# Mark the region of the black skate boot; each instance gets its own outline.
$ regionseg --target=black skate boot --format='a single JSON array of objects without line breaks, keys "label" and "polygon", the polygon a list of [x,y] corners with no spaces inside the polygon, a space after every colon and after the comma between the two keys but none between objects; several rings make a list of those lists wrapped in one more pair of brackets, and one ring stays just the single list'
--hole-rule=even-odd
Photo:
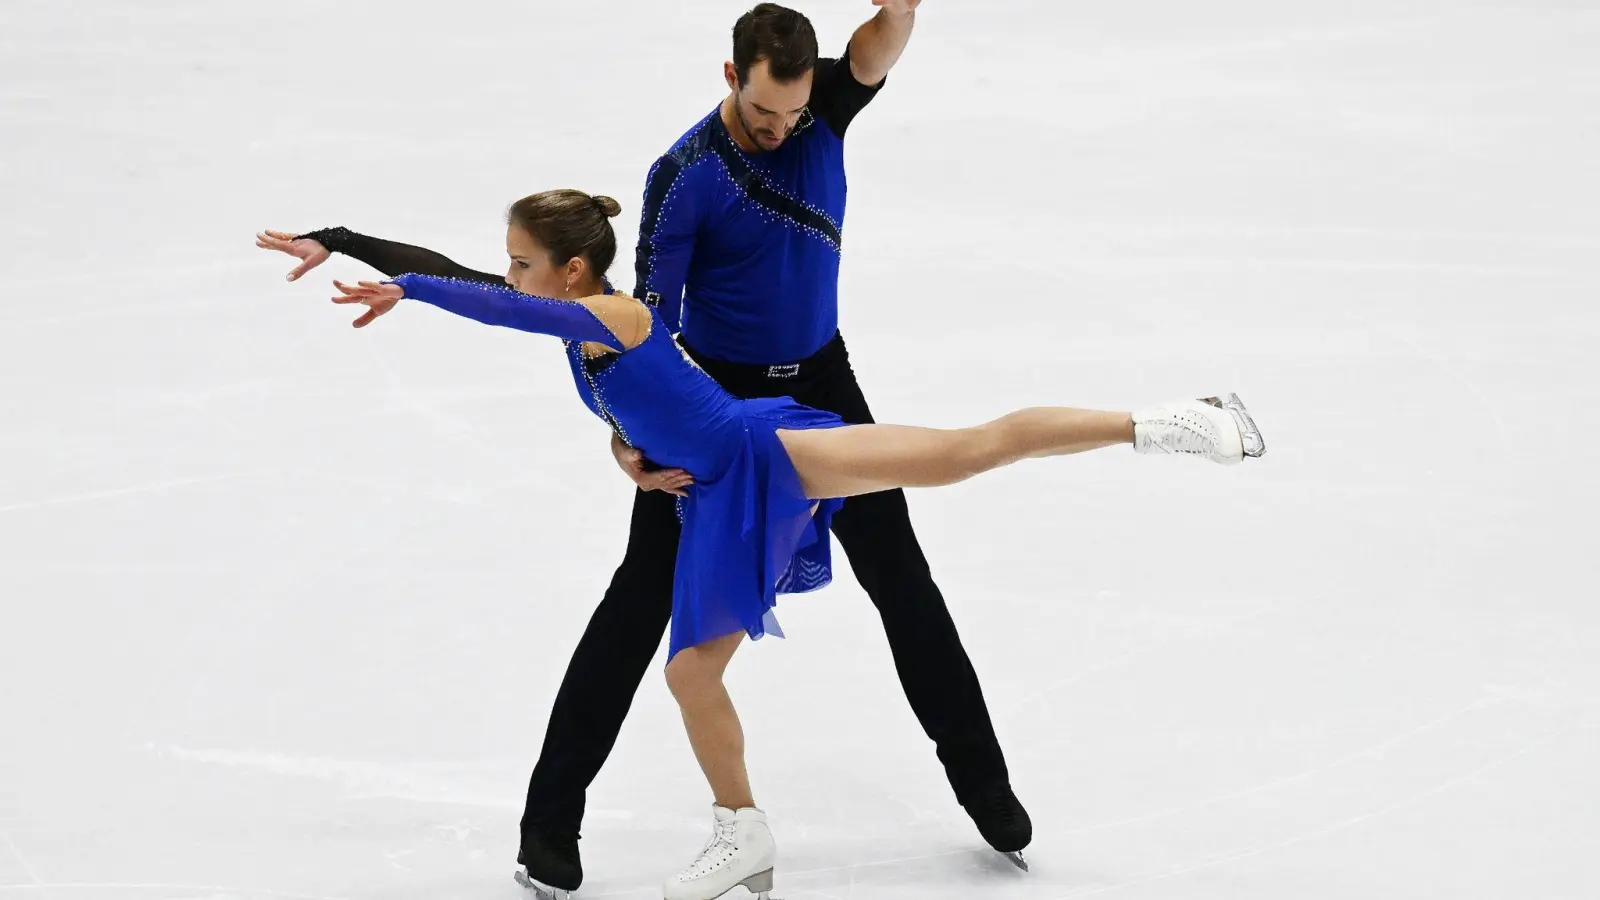
[{"label": "black skate boot", "polygon": [[536,900],[570,900],[570,893],[578,889],[583,877],[577,838],[573,836],[560,836],[543,833],[530,833],[523,836],[517,859],[518,864],[524,868],[514,876],[519,883],[532,890]]},{"label": "black skate boot", "polygon": [[1003,854],[1014,864],[1025,871],[1029,868],[1021,851],[1031,843],[1032,833],[1031,819],[1008,783],[998,783],[979,789],[959,798],[962,806],[973,820],[984,840],[997,851]]}]

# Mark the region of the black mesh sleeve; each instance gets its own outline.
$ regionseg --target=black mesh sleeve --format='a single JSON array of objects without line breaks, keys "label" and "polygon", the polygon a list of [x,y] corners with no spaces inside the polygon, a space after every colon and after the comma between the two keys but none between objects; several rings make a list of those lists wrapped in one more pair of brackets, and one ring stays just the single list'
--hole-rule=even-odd
[{"label": "black mesh sleeve", "polygon": [[427,249],[359,234],[343,227],[321,229],[297,235],[296,239],[312,239],[320,243],[331,252],[345,255],[367,264],[391,277],[406,273],[447,277],[494,284],[504,284],[504,276],[476,271],[460,265],[440,254]]}]

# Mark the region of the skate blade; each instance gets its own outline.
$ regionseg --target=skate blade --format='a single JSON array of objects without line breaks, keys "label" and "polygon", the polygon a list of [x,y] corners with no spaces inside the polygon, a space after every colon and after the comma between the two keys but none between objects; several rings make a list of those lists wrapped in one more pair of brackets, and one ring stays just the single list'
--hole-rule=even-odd
[{"label": "skate blade", "polygon": [[1237,393],[1230,393],[1222,398],[1213,397],[1204,398],[1203,402],[1228,411],[1234,419],[1240,430],[1242,441],[1243,453],[1244,457],[1257,458],[1264,456],[1266,449],[1262,434]]},{"label": "skate blade", "polygon": [[522,886],[532,891],[536,900],[571,900],[571,891],[549,887],[532,879],[525,870],[519,870],[514,873],[514,879]]},{"label": "skate blade", "polygon": [[769,869],[751,876],[740,883],[756,900],[776,900],[771,897],[774,881],[774,869]]},{"label": "skate blade", "polygon": [[1023,871],[1029,871],[1029,865],[1023,856],[1022,851],[1010,851],[1002,854],[1006,859]]}]

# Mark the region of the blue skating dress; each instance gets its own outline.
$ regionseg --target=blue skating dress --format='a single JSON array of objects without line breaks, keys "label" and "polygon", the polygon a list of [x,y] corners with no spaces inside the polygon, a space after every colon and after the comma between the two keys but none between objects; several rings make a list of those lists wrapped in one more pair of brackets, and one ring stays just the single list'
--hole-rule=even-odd
[{"label": "blue skating dress", "polygon": [[[677,554],[668,659],[681,650],[743,629],[753,640],[767,634],[783,636],[773,612],[777,595],[811,591],[831,583],[829,524],[842,499],[808,500],[776,431],[842,427],[839,416],[795,403],[790,397],[743,399],[732,396],[687,357],[652,307],[650,332],[641,344],[629,351],[586,307],[577,303],[533,296],[495,285],[409,273],[392,279],[409,297],[487,324],[562,337],[580,397],[630,445],[660,466],[683,468],[695,481],[678,503],[683,527]],[[581,348],[586,341],[605,345],[620,352],[587,360]]]}]

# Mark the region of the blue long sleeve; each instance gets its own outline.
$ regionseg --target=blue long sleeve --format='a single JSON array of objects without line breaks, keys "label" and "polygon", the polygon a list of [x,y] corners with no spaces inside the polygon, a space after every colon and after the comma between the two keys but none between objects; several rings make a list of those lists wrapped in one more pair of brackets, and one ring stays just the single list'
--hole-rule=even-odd
[{"label": "blue long sleeve", "polygon": [[619,351],[627,350],[622,342],[583,304],[524,294],[507,287],[451,278],[406,273],[390,280],[404,289],[406,298],[418,300],[481,323],[554,336],[569,340],[600,343]]},{"label": "blue long sleeve", "polygon": [[678,155],[669,154],[658,159],[648,174],[635,261],[636,284],[634,296],[656,309],[672,334],[680,331],[684,292],[699,225],[696,191],[686,186],[693,172]]}]

